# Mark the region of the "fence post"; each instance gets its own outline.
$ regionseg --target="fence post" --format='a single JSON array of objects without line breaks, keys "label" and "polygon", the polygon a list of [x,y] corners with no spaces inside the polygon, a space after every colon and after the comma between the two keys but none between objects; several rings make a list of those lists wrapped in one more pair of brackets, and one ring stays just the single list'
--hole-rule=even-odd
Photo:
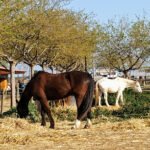
[{"label": "fence post", "polygon": [[1,110],[0,112],[2,115],[3,111],[3,105],[4,95],[4,91],[2,89],[1,94]]},{"label": "fence post", "polygon": [[19,88],[19,83],[17,83],[16,86],[16,95],[17,99],[20,99],[20,95]]}]

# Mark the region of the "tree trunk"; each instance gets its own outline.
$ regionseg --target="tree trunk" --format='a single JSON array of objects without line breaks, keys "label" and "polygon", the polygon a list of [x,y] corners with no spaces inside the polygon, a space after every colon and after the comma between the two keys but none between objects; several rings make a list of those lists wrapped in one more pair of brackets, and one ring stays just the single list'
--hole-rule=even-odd
[{"label": "tree trunk", "polygon": [[46,66],[44,65],[42,65],[42,70],[45,71],[46,71]]},{"label": "tree trunk", "polygon": [[32,64],[30,64],[30,80],[34,75],[34,69],[33,71],[34,65]]},{"label": "tree trunk", "polygon": [[87,72],[87,57],[85,55],[85,72]]},{"label": "tree trunk", "polygon": [[10,65],[10,77],[11,91],[11,108],[16,106],[16,94],[15,81],[15,67],[16,63],[13,61],[9,61]]},{"label": "tree trunk", "polygon": [[4,91],[2,89],[1,94],[2,94],[0,100],[1,98],[1,115],[3,112],[3,105],[4,95]]},{"label": "tree trunk", "polygon": [[123,71],[124,77],[125,78],[129,78],[129,76],[128,71]]}]

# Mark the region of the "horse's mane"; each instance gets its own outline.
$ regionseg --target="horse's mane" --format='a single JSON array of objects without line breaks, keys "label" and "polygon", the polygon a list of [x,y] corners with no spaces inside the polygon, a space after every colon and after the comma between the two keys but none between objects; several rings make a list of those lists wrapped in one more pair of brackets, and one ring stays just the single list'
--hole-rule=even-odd
[{"label": "horse's mane", "polygon": [[113,79],[111,80],[118,78],[116,77],[107,77],[109,79]]},{"label": "horse's mane", "polygon": [[34,74],[35,75],[31,78],[32,79],[28,81],[30,82],[28,82],[25,89],[27,89],[27,87],[29,87],[32,83],[32,82],[39,74],[44,73],[46,72],[44,71],[38,71],[38,72]]},{"label": "horse's mane", "polygon": [[120,77],[119,77],[117,78],[122,80],[129,81],[136,81],[131,79]]},{"label": "horse's mane", "polygon": [[37,78],[35,77],[42,73],[47,73],[44,71],[38,71],[38,72],[34,74],[33,78]]}]

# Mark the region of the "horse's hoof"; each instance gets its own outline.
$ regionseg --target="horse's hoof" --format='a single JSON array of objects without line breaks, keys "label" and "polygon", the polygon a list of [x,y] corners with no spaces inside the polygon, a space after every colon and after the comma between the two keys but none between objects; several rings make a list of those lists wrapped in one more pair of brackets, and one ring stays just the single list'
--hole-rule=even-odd
[{"label": "horse's hoof", "polygon": [[50,126],[50,129],[54,129],[55,128]]},{"label": "horse's hoof", "polygon": [[92,127],[91,126],[86,124],[84,127],[84,129],[88,129]]},{"label": "horse's hoof", "polygon": [[76,127],[75,124],[72,128],[71,126],[71,129],[79,129],[81,127]]},{"label": "horse's hoof", "polygon": [[72,130],[76,128],[74,126],[70,128],[72,129]]},{"label": "horse's hoof", "polygon": [[46,126],[46,123],[42,123],[41,126]]},{"label": "horse's hoof", "polygon": [[78,129],[75,125],[71,127],[72,131],[74,129]]},{"label": "horse's hoof", "polygon": [[54,125],[50,125],[50,128],[53,129],[54,129]]}]

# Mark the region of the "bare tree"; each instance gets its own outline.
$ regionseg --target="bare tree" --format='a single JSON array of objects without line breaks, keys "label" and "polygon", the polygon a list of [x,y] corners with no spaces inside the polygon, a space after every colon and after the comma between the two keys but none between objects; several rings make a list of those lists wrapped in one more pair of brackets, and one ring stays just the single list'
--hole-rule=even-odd
[{"label": "bare tree", "polygon": [[103,29],[103,33],[102,33],[98,51],[99,57],[98,57],[101,61],[101,65],[111,67],[109,68],[114,68],[119,71],[124,73],[125,77],[127,77],[129,71],[139,69],[147,59],[150,46],[150,40],[149,36],[150,32],[149,24],[150,23],[145,20],[137,20],[136,22],[132,23],[131,23],[124,19],[122,19],[117,25],[113,22],[109,22]]}]

